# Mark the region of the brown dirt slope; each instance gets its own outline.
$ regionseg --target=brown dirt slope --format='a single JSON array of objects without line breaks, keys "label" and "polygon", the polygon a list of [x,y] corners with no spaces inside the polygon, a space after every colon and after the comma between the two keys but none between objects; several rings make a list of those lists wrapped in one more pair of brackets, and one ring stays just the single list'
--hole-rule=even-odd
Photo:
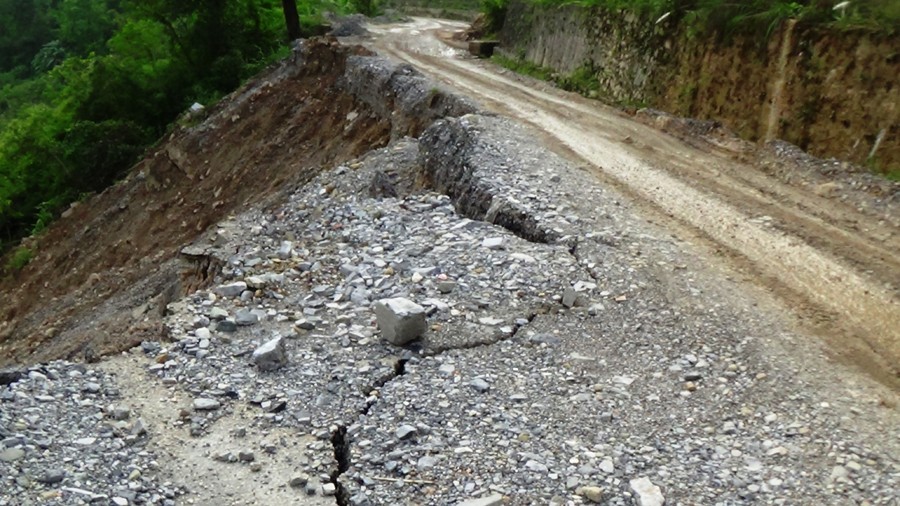
[{"label": "brown dirt slope", "polygon": [[205,121],[195,126],[180,128],[152,149],[123,181],[76,207],[33,242],[37,257],[21,272],[0,281],[0,365],[67,357],[92,359],[101,354],[126,348],[147,338],[159,339],[162,329],[160,317],[169,301],[180,295],[185,280],[183,275],[205,275],[208,267],[198,263],[190,274],[177,253],[213,224],[250,203],[277,199],[278,195],[315,175],[320,170],[387,143],[391,134],[390,121],[335,85],[342,75],[348,55],[363,53],[364,49],[339,47],[334,41],[322,40],[308,43],[286,60],[212,107]]}]

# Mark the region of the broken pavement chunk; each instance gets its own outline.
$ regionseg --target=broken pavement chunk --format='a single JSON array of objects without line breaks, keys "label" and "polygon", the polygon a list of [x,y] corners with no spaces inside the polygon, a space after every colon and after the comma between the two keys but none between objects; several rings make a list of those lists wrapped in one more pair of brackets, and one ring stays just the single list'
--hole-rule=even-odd
[{"label": "broken pavement chunk", "polygon": [[374,304],[374,309],[378,325],[384,338],[393,345],[403,345],[421,336],[426,331],[426,318],[424,308],[408,299],[402,298],[392,298],[390,299],[382,299]]}]

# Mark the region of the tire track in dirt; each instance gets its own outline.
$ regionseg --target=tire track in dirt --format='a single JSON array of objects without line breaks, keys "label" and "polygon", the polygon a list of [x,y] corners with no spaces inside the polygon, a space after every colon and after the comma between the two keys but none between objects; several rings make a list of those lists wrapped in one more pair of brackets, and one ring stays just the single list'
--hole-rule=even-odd
[{"label": "tire track in dirt", "polygon": [[[706,153],[616,113],[540,91],[492,73],[470,62],[421,53],[421,47],[438,41],[424,42],[422,33],[434,25],[417,26],[414,41],[398,30],[376,43],[379,49],[483,101],[488,107],[526,122],[544,132],[567,151],[590,164],[602,179],[609,179],[672,218],[702,233],[716,244],[745,258],[763,278],[761,282],[783,297],[796,310],[809,313],[826,312],[827,327],[842,327],[843,332],[817,328],[842,357],[856,363],[875,377],[897,388],[897,364],[900,360],[900,308],[896,287],[900,286],[900,246],[896,228],[863,213],[781,183],[744,164]],[[630,146],[621,142],[626,135],[634,140]]]}]

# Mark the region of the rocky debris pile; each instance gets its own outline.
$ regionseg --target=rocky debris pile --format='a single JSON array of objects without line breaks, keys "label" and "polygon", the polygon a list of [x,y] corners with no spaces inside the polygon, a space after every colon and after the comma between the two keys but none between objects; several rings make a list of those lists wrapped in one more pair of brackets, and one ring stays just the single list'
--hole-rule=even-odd
[{"label": "rocky debris pile", "polygon": [[57,361],[23,370],[20,378],[0,389],[0,505],[61,504],[81,504],[96,503],[122,505],[137,504],[174,505],[183,491],[178,485],[157,482],[156,473],[158,466],[149,443],[151,437],[140,415],[128,406],[129,399],[120,398],[114,378],[80,364]]},{"label": "rocky debris pile", "polygon": [[[419,141],[403,140],[318,176],[279,207],[250,211],[224,223],[194,247],[220,259],[224,267],[217,285],[170,305],[167,326],[176,341],[164,349],[147,346],[151,373],[195,396],[195,406],[183,422],[192,435],[202,437],[216,420],[245,405],[255,411],[254,433],[285,426],[306,439],[301,448],[271,447],[299,454],[297,474],[282,479],[299,492],[336,496],[345,504],[396,504],[417,496],[429,504],[655,504],[694,501],[832,502],[849,499],[884,503],[897,483],[896,462],[845,425],[841,410],[822,409],[788,365],[770,362],[754,335],[777,331],[752,308],[732,303],[718,281],[701,278],[677,243],[638,220],[612,192],[592,186],[583,174],[529,142],[523,132],[498,117],[466,116],[436,123]],[[240,462],[240,454],[224,447],[219,458]],[[839,450],[832,455],[819,454],[820,440]],[[446,189],[450,196],[433,193],[431,187]]]},{"label": "rocky debris pile", "polygon": [[352,56],[347,59],[344,74],[339,84],[345,90],[361,101],[369,108],[381,117],[390,118],[392,127],[391,134],[392,140],[398,140],[406,136],[418,137],[421,132],[436,120],[447,117],[455,117],[477,112],[478,108],[472,101],[463,97],[448,93],[409,64],[397,64],[383,58],[364,56]]},{"label": "rocky debris pile", "polygon": [[[533,318],[510,338],[486,347],[448,349],[438,355],[409,357],[403,374],[382,387],[380,400],[346,431],[350,445],[349,468],[340,476],[351,504],[391,504],[422,495],[435,504],[482,500],[489,504],[497,493],[513,504],[661,504],[665,501],[736,502],[755,500],[784,504],[788,501],[830,503],[848,498],[886,502],[898,481],[896,460],[872,447],[838,413],[814,402],[788,366],[769,363],[753,335],[775,330],[750,307],[725,305],[729,298],[718,288],[697,278],[690,260],[673,242],[636,220],[612,193],[594,188],[557,158],[529,146],[525,136],[503,120],[475,116],[440,121],[422,135],[419,159],[427,178],[449,190],[458,209],[472,216],[498,216],[483,209],[509,209],[518,233],[569,246],[568,254],[577,261],[552,309]],[[816,455],[822,438],[844,451],[832,456]],[[839,470],[852,461],[854,476]],[[706,308],[707,299],[721,301]],[[483,247],[498,245],[488,238]]]}]

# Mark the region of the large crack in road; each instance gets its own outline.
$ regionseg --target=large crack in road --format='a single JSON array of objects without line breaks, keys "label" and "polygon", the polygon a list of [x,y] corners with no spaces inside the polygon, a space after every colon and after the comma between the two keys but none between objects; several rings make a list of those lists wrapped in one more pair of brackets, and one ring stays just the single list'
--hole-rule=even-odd
[{"label": "large crack in road", "polygon": [[503,75],[496,68],[466,59],[437,39],[437,34],[459,27],[458,23],[418,20],[412,23],[386,29],[374,26],[374,47],[483,102],[485,106],[531,125],[550,138],[550,146],[589,164],[597,176],[616,185],[665,216],[693,229],[757,274],[763,284],[784,298],[800,314],[825,314],[831,328],[816,328],[839,355],[896,388],[900,361],[900,307],[897,300],[900,281],[900,235],[891,220],[879,219],[766,176],[752,167],[710,152],[705,152],[638,123],[608,108],[565,94],[547,91]]}]

